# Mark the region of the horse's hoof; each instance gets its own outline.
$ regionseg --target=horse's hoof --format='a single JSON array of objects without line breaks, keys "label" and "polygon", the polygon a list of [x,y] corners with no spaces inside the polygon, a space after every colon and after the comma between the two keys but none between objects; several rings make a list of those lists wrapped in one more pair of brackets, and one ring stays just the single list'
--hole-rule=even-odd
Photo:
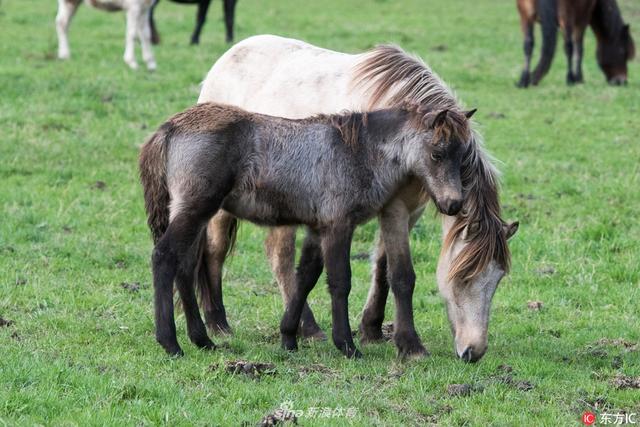
[{"label": "horse's hoof", "polygon": [[421,360],[431,355],[426,348],[422,344],[410,349],[406,349],[402,350],[398,349],[398,357],[403,361],[410,362],[408,361]]},{"label": "horse's hoof", "polygon": [[315,327],[306,328],[302,327],[298,335],[305,339],[315,341],[327,341],[327,335],[316,325]]},{"label": "horse's hoof", "polygon": [[296,339],[295,335],[291,336],[282,334],[282,348],[287,351],[297,351],[298,348]]},{"label": "horse's hoof", "polygon": [[374,343],[379,343],[384,341],[384,337],[381,327],[375,327],[365,326],[361,324],[359,329],[360,335],[360,343],[364,345]]},{"label": "horse's hoof", "polygon": [[157,65],[155,61],[152,61],[147,63],[147,68],[149,72],[153,72],[157,70]]},{"label": "horse's hoof", "polygon": [[171,348],[165,348],[166,352],[170,357],[175,358],[180,358],[184,356],[184,353],[182,349],[178,346],[177,347]]},{"label": "horse's hoof", "polygon": [[360,359],[364,356],[363,355],[358,349],[354,347],[355,348],[351,348],[344,352],[345,356],[350,359]]},{"label": "horse's hoof", "polygon": [[216,348],[215,344],[206,336],[196,339],[192,339],[192,342],[198,347],[205,350],[215,350]]},{"label": "horse's hoof", "polygon": [[226,320],[222,321],[218,321],[211,325],[209,325],[209,328],[213,334],[221,336],[230,335],[232,335],[232,330]]},{"label": "horse's hoof", "polygon": [[134,70],[138,70],[139,66],[138,66],[137,62],[133,61],[135,62],[126,62],[130,69]]},{"label": "horse's hoof", "polygon": [[70,58],[70,53],[68,52],[59,52],[58,55],[58,59],[62,60],[66,60]]}]

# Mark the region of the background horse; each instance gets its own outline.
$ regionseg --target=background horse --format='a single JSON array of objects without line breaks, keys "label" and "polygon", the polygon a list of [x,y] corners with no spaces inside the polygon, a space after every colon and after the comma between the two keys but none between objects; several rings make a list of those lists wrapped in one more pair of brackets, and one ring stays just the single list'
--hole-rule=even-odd
[{"label": "background horse", "polygon": [[[207,17],[208,10],[211,0],[171,0],[177,3],[186,4],[197,4],[198,6],[194,31],[191,37],[191,44],[199,44],[200,34]],[[233,41],[233,31],[235,7],[238,0],[223,0],[224,18],[226,30],[226,41],[229,43]],[[149,15],[149,20],[151,31],[151,37],[153,44],[158,44],[161,40],[155,24],[154,15],[155,8],[160,0],[155,0]]]},{"label": "background horse", "polygon": [[[380,46],[365,54],[351,55],[327,50],[296,40],[264,35],[249,38],[232,47],[213,66],[203,84],[199,102],[214,101],[240,106],[251,111],[293,118],[298,118],[320,113],[330,114],[345,110],[369,110],[400,105],[408,101],[432,108],[460,110],[458,103],[446,85],[420,60],[393,46]],[[469,143],[472,148],[464,161],[463,182],[466,192],[464,214],[443,221],[444,246],[438,267],[438,285],[447,303],[457,355],[467,361],[477,361],[486,351],[490,303],[498,283],[508,269],[509,253],[506,241],[517,229],[517,223],[506,225],[500,217],[496,170],[483,150],[479,134],[472,130]],[[394,324],[394,341],[402,356],[419,356],[427,354],[414,327],[411,306],[402,309],[401,303],[413,294],[415,279],[409,257],[409,232],[421,215],[429,198],[418,181],[414,181],[400,197],[383,209],[379,215],[381,231],[374,260],[373,280],[360,326],[361,342],[381,340],[381,330],[389,287],[393,290],[397,307]],[[221,277],[224,260],[233,239],[236,219],[222,209],[210,222],[207,232],[208,247],[203,252],[197,277],[207,324],[216,331],[229,331],[221,291]],[[265,244],[269,260],[285,303],[291,299],[295,286],[295,227],[277,227],[270,230]],[[310,309],[306,306],[302,314],[301,334],[308,337],[324,337]]]},{"label": "background horse", "polygon": [[[627,84],[627,62],[634,58],[635,49],[628,25],[623,22],[616,0],[517,0],[524,40],[525,63],[518,86],[526,87],[530,84],[537,85],[549,70],[554,56],[558,25],[564,32],[564,47],[568,65],[567,84],[583,83],[582,66],[584,33],[587,26],[591,25],[597,40],[597,60],[609,83],[616,85]],[[534,44],[534,24],[537,19],[541,23],[543,39],[541,58],[531,76],[530,70],[531,60]]]},{"label": "background horse", "polygon": [[[140,168],[149,223],[156,243],[153,254],[153,269],[156,315],[156,338],[170,355],[182,354],[176,338],[172,299],[174,278],[183,303],[189,336],[198,347],[213,348],[199,313],[193,286],[198,239],[210,218],[221,208],[240,218],[262,225],[305,224],[313,236],[303,250],[297,286],[284,314],[281,325],[283,348],[296,350],[296,333],[305,301],[325,265],[332,299],[333,342],[348,358],[360,355],[353,342],[348,316],[348,297],[351,287],[350,254],[351,238],[355,227],[374,216],[410,184],[410,177],[415,177],[440,209],[449,214],[456,214],[462,207],[461,163],[468,150],[469,133],[468,116],[452,110],[429,111],[417,106],[297,120],[283,119],[251,113],[225,105],[204,102],[168,120],[141,149]],[[399,311],[412,306],[410,299],[400,299]],[[411,262],[408,252],[403,264]]]},{"label": "background horse", "polygon": [[[137,69],[138,65],[135,57],[134,46],[136,35],[141,42],[142,55],[148,69],[152,71],[157,68],[151,45],[151,33],[149,25],[148,16],[153,0],[84,0],[90,5],[98,9],[109,11],[125,10],[127,23],[126,30],[124,61],[133,69]],[[82,0],[58,0],[58,10],[56,18],[56,27],[58,38],[58,59],[66,59],[70,58],[70,51],[67,33],[71,20]]]}]

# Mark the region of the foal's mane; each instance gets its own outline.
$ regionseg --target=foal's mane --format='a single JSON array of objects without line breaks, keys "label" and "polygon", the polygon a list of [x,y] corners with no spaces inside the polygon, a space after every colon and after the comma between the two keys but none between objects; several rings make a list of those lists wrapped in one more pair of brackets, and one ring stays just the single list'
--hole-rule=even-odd
[{"label": "foal's mane", "polygon": [[[493,260],[507,273],[510,263],[510,254],[503,228],[504,222],[501,218],[498,194],[498,172],[488,155],[483,151],[481,135],[475,130],[471,129],[466,151],[463,158],[461,178],[465,199],[463,209],[444,238],[443,251],[449,249],[456,239],[463,236],[467,243],[450,266],[448,276],[450,280],[470,281],[484,271]],[[355,69],[352,82],[353,88],[365,89],[370,94],[367,109],[404,106],[410,103],[421,105],[428,109],[447,109],[460,114],[462,113],[454,94],[438,76],[419,58],[408,54],[398,47],[391,45],[382,45],[374,48],[365,54]]]}]

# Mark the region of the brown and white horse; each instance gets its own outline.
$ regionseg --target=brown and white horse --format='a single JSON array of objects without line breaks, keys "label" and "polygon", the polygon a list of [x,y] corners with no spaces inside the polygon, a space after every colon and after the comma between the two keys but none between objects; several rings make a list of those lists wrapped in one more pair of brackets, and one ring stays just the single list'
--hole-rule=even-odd
[{"label": "brown and white horse", "polygon": [[[143,60],[151,72],[157,68],[151,45],[151,32],[149,22],[149,12],[154,0],[85,0],[83,1],[89,5],[97,9],[108,11],[125,11],[127,24],[126,29],[124,61],[131,69],[137,69],[138,65],[135,58],[134,45],[136,37],[140,40]],[[77,9],[83,0],[58,0],[58,10],[56,18],[56,27],[58,38],[58,59],[66,59],[70,58],[70,51],[67,33],[71,21]]]},{"label": "brown and white horse", "polygon": [[[203,84],[199,102],[212,101],[235,105],[250,111],[290,118],[301,118],[317,114],[331,114],[345,110],[368,111],[401,105],[411,101],[427,108],[461,111],[459,103],[444,82],[422,61],[393,46],[380,46],[366,53],[353,55],[327,50],[296,40],[267,35],[249,38],[235,45],[214,64]],[[497,172],[483,148],[479,133],[472,129],[468,143],[472,150],[468,150],[461,169],[465,200],[461,213],[453,217],[443,216],[443,247],[437,270],[437,283],[445,301],[458,356],[465,361],[478,361],[488,349],[487,334],[491,301],[498,284],[509,268],[510,257],[507,240],[517,229],[517,223],[507,224],[501,219],[498,192]],[[389,287],[393,291],[396,302],[394,340],[401,356],[418,357],[427,354],[414,327],[411,301],[415,280],[409,249],[409,232],[419,218],[430,198],[417,180],[380,211],[379,218],[381,231],[374,260],[373,280],[360,325],[361,341],[366,342],[382,339],[381,329]],[[220,210],[209,224],[206,238],[208,245],[203,252],[197,276],[201,290],[201,303],[208,327],[220,331],[230,331],[222,299],[221,280],[222,266],[233,238],[236,220],[230,213]],[[285,303],[290,301],[296,288],[295,257],[295,227],[276,227],[271,229],[266,242],[267,253]],[[305,306],[301,323],[301,333],[305,336],[324,337],[309,308]]]}]

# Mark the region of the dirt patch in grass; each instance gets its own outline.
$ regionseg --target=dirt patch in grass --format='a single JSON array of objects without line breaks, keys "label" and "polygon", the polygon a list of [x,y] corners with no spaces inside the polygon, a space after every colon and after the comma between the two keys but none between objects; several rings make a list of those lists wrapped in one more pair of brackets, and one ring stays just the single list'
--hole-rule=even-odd
[{"label": "dirt patch in grass", "polygon": [[1,317],[0,318],[0,327],[8,327],[14,325],[15,323],[13,320],[5,319]]},{"label": "dirt patch in grass", "polygon": [[297,417],[289,411],[283,409],[279,409],[263,417],[261,421],[257,425],[260,427],[266,427],[286,425],[297,425]]},{"label": "dirt patch in grass", "polygon": [[469,384],[451,384],[447,386],[447,395],[454,397],[465,397],[471,395],[474,390],[473,386]]},{"label": "dirt patch in grass", "polygon": [[126,283],[128,282],[123,282],[119,285],[128,292],[134,293],[138,292],[140,289],[140,283],[138,282]]},{"label": "dirt patch in grass", "polygon": [[540,311],[543,307],[543,303],[540,301],[529,301],[527,304],[528,309],[534,311]]},{"label": "dirt patch in grass", "polygon": [[640,389],[640,377],[634,377],[623,375],[617,375],[610,383],[617,389]]},{"label": "dirt patch in grass", "polygon": [[306,366],[301,367],[298,372],[302,376],[306,376],[311,374],[318,373],[327,376],[336,376],[338,372],[322,364],[317,363]]},{"label": "dirt patch in grass", "polygon": [[[273,363],[253,362],[242,360],[237,360],[235,361],[226,361],[224,364],[224,370],[229,373],[234,374],[243,374],[253,379],[257,379],[266,375],[276,375],[276,367]],[[212,365],[211,369],[218,369],[218,365]]]},{"label": "dirt patch in grass", "polygon": [[638,343],[631,342],[621,338],[614,339],[606,338],[602,338],[597,341],[587,346],[593,348],[599,346],[611,346],[621,348],[627,351],[638,351]]}]

